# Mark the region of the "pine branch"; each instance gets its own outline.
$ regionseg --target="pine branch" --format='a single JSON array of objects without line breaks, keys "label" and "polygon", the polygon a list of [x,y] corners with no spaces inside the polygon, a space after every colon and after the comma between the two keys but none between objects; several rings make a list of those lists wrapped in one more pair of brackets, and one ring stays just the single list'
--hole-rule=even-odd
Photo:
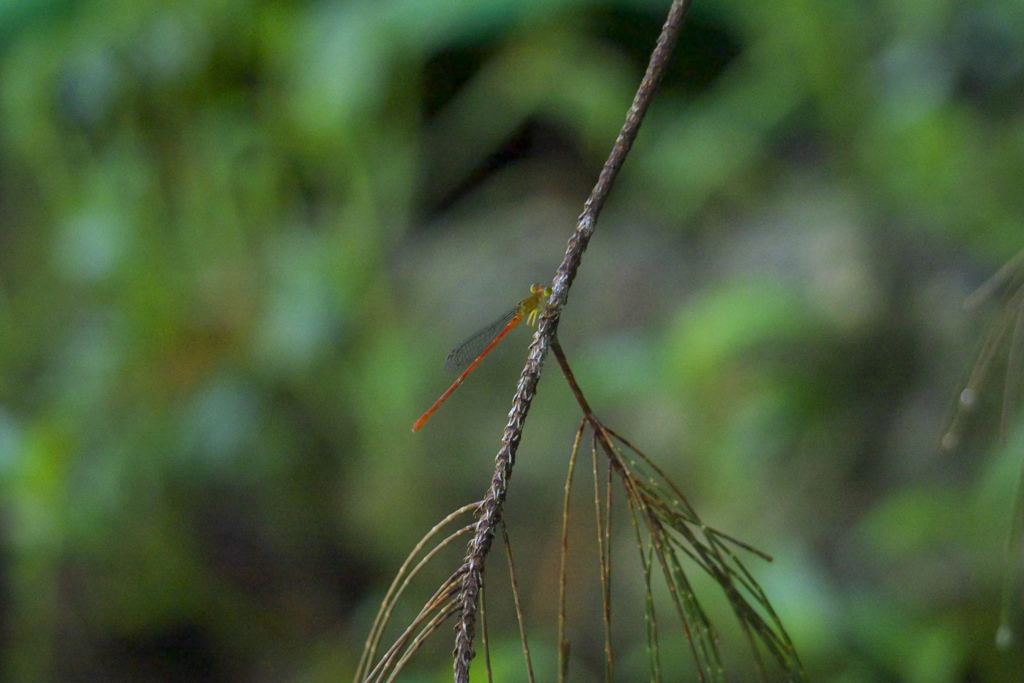
[{"label": "pine branch", "polygon": [[491,485],[479,509],[475,532],[467,548],[458,600],[460,607],[455,639],[454,666],[454,683],[469,683],[469,664],[475,654],[473,649],[477,604],[485,561],[501,518],[509,480],[525,422],[539,379],[542,365],[558,326],[560,315],[603,206],[634,141],[679,37],[691,0],[674,0],[642,81],[618,137],[569,241],[566,253],[552,284],[552,294],[529,351],[529,355],[521,375],[495,464]]}]

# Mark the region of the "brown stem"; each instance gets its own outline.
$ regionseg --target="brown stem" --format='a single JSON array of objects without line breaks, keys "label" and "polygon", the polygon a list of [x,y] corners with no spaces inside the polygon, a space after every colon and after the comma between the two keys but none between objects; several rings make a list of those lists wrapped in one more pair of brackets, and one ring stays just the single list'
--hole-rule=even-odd
[{"label": "brown stem", "polygon": [[551,348],[567,382],[584,415],[584,419],[597,431],[600,431],[602,425],[592,410],[577,382],[557,337],[552,339]]},{"label": "brown stem", "polygon": [[470,662],[474,655],[473,646],[476,615],[476,601],[480,588],[484,563],[491,546],[497,524],[501,521],[503,505],[524,423],[535,392],[544,358],[557,330],[560,314],[601,211],[617,175],[628,154],[676,44],[691,0],[674,0],[642,81],[614,146],[586,203],[568,244],[566,253],[553,281],[551,298],[533,340],[527,361],[522,372],[496,461],[491,485],[479,509],[475,533],[467,548],[454,651],[454,683],[468,683]]}]

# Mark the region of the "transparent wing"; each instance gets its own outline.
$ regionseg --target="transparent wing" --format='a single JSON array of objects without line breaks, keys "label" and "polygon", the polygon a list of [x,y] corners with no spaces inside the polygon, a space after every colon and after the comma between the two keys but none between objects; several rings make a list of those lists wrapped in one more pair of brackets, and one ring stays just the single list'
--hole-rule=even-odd
[{"label": "transparent wing", "polygon": [[501,333],[507,329],[514,319],[520,317],[519,306],[516,306],[496,320],[471,336],[456,347],[448,355],[444,364],[444,370],[450,374],[457,374],[466,369]]}]

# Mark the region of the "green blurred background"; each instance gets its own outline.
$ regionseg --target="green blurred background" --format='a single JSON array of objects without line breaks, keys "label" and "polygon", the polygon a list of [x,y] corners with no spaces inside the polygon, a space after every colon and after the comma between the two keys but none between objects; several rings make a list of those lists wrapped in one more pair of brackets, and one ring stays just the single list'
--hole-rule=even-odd
[{"label": "green blurred background", "polygon": [[[0,8],[0,673],[8,681],[337,681],[350,677],[377,604],[403,557],[438,518],[483,495],[529,335],[517,330],[417,436],[408,427],[450,381],[440,369],[448,348],[553,275],[572,227],[628,107],[669,3],[665,0],[406,0],[328,1],[2,0]],[[1020,431],[999,446],[1000,366],[955,450],[937,447],[996,304],[965,313],[964,297],[1024,245],[1024,5],[1017,0],[836,2],[695,0],[676,58],[608,205],[563,315],[560,338],[597,413],[662,464],[708,522],[776,556],[771,565],[749,560],[816,681],[1021,681],[1023,649],[996,650],[1003,554],[1024,446]],[[512,483],[508,514],[542,679],[550,681],[559,500],[578,412],[553,362],[541,383]],[[600,680],[602,643],[587,480],[579,474],[572,628],[574,681]],[[634,552],[624,525],[615,580],[619,680],[644,680],[641,578],[627,569]],[[697,579],[738,681],[753,680],[742,640],[710,582]],[[513,626],[498,616],[492,636],[503,680],[523,680]],[[406,680],[451,680],[448,628]],[[456,565],[460,541],[395,617],[401,623]],[[666,646],[668,681],[694,680],[685,646]]]}]

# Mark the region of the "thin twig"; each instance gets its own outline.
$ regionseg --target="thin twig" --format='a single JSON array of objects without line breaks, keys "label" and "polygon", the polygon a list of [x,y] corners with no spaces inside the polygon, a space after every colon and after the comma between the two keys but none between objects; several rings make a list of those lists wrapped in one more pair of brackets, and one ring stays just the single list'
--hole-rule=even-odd
[{"label": "thin twig", "polygon": [[563,375],[584,415],[584,420],[591,424],[595,431],[599,431],[602,426],[600,422],[592,410],[589,404],[577,382],[574,374],[568,362],[564,352],[557,337],[552,339],[551,348],[555,356]]},{"label": "thin twig", "polygon": [[[1014,629],[1013,616],[1020,603],[1014,601],[1015,592],[1019,589],[1019,579],[1021,572],[1020,559],[1021,535],[1024,531],[1024,497],[1019,489],[1014,504],[1012,521],[1006,540],[1004,551],[1002,592],[999,625],[996,635],[996,645],[1001,650],[1007,650],[1018,636]],[[1024,482],[1024,461],[1022,461],[1017,481]]]},{"label": "thin twig", "polygon": [[635,534],[638,546],[641,550],[640,557],[644,574],[645,590],[645,622],[651,681],[661,681],[661,670],[656,611],[651,583],[654,548],[653,542],[648,545],[646,555],[643,553],[644,544],[636,518],[636,514],[631,514],[630,518]]},{"label": "thin twig", "polygon": [[665,71],[683,25],[691,0],[674,0],[642,81],[615,144],[570,238],[566,253],[554,279],[547,309],[534,336],[527,361],[522,372],[496,461],[491,485],[481,505],[475,533],[467,548],[456,635],[453,667],[455,683],[468,683],[470,662],[474,655],[473,646],[476,616],[476,603],[486,557],[490,550],[497,525],[501,520],[508,485],[526,417],[533,399],[545,356],[557,328],[561,312],[604,203],[637,135],[640,126]]},{"label": "thin twig", "polygon": [[559,585],[559,602],[558,619],[559,683],[565,683],[568,675],[568,662],[570,646],[565,634],[566,630],[566,604],[567,584],[569,513],[570,497],[575,466],[586,424],[582,419],[574,440],[566,478],[562,517],[561,554]]},{"label": "thin twig", "polygon": [[525,618],[521,605],[518,583],[510,541],[506,524],[502,523],[501,527],[507,559],[514,602],[528,677],[529,683],[536,683],[526,632]]},{"label": "thin twig", "polygon": [[606,639],[606,644],[608,664],[609,683],[614,680],[614,653],[611,642],[611,631],[612,617],[611,613],[612,577],[612,548],[611,525],[613,502],[613,476],[611,467],[605,467],[605,474],[605,534],[604,549],[606,557],[605,564],[607,571],[607,579],[604,584],[605,597],[604,595],[607,634]]},{"label": "thin twig", "polygon": [[419,639],[419,635],[414,635],[432,612],[439,609],[444,616],[441,621],[445,620],[455,612],[457,605],[455,599],[461,580],[461,568],[442,584],[424,606],[416,617],[396,640],[373,669],[367,675],[365,679],[368,683],[379,681],[390,671],[389,680],[400,672],[404,662],[408,660],[410,640],[415,644]]},{"label": "thin twig", "polygon": [[1007,443],[1009,431],[1009,424],[1016,411],[1018,388],[1012,380],[1020,376],[1021,367],[1024,362],[1024,314],[1024,301],[1015,310],[1016,320],[1011,338],[1006,370],[1006,379],[1004,383],[1004,393],[1000,424],[1000,438],[1002,445]]},{"label": "thin twig", "polygon": [[[602,518],[596,460],[598,444],[608,458],[607,475],[617,474],[624,489],[636,533],[648,591],[648,608],[646,612],[652,680],[658,680],[657,636],[653,619],[653,598],[650,594],[650,577],[654,554],[662,570],[673,603],[680,618],[701,681],[724,681],[724,674],[714,628],[700,603],[680,561],[680,554],[689,558],[717,582],[725,594],[749,643],[762,679],[768,680],[768,672],[759,645],[763,645],[794,681],[804,680],[804,674],[798,656],[782,624],[763,591],[735,553],[733,547],[743,548],[771,562],[769,556],[705,524],[677,487],[649,457],[620,435],[603,425],[591,409],[556,338],[552,342],[552,350],[584,415],[583,422],[592,426],[595,486],[595,505],[597,509],[602,578],[606,611],[608,606],[606,577],[610,577],[610,519]],[[646,551],[638,530],[641,520],[647,529],[651,544]],[[622,452],[617,441],[641,460],[642,466]],[[611,480],[606,483],[608,497],[604,507],[611,508]]]},{"label": "thin twig", "polygon": [[424,626],[412,641],[397,663],[385,683],[393,683],[404,668],[406,664],[412,657],[438,629],[457,609],[455,603],[449,603],[444,605],[442,610],[433,616]]},{"label": "thin twig", "polygon": [[1017,254],[976,290],[966,298],[963,305],[965,310],[973,310],[979,308],[983,302],[990,298],[995,292],[1014,280],[1021,277],[1021,267],[1024,263],[1024,250]]},{"label": "thin twig", "polygon": [[486,604],[486,580],[481,584],[480,591],[480,608],[481,638],[484,649],[484,657],[486,674],[488,683],[494,682],[491,660],[490,643],[488,631],[488,626]]},{"label": "thin twig", "polygon": [[376,655],[382,636],[400,596],[423,567],[443,548],[456,538],[468,532],[471,525],[462,528],[437,544],[410,571],[410,565],[416,557],[441,530],[445,526],[458,517],[478,507],[479,502],[459,508],[440,521],[421,539],[409,554],[397,573],[382,602],[369,634],[355,674],[354,681],[362,681],[368,676],[366,672]]},{"label": "thin twig", "polygon": [[[606,682],[611,683],[613,676],[613,665],[611,635],[610,574],[610,554],[607,546],[608,538],[607,527],[610,523],[610,515],[602,514],[602,500],[600,486],[601,482],[596,435],[594,431],[591,448],[594,494],[594,502],[599,560],[600,579],[602,588],[602,615],[605,634],[605,658]],[[611,466],[607,468],[610,477]]]}]

